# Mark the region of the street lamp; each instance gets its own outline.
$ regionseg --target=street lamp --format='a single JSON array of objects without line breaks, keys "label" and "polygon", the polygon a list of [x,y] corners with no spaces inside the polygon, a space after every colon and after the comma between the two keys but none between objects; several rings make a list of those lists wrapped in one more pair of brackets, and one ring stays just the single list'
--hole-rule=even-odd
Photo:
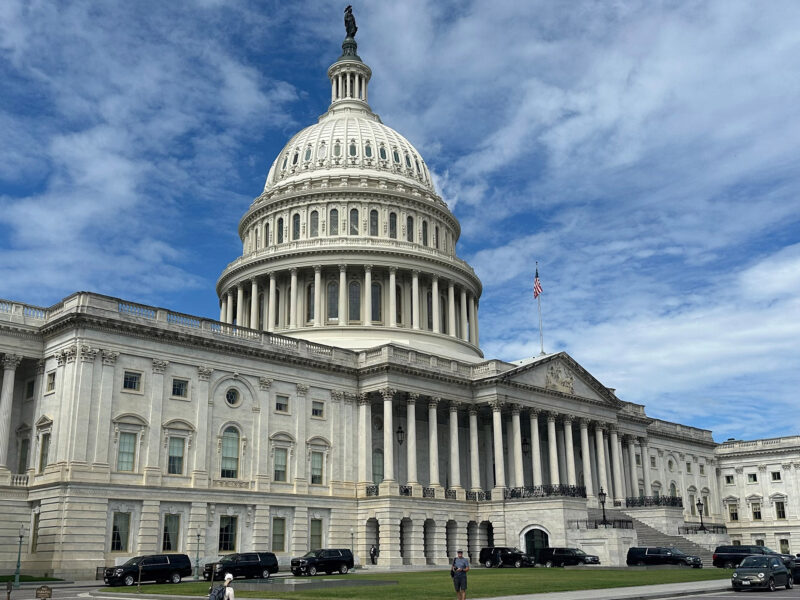
[{"label": "street lamp", "polygon": [[199,560],[200,542],[201,534],[199,528],[196,534],[197,543],[196,550],[195,578],[199,580],[200,576],[199,567]]},{"label": "street lamp", "polygon": [[701,531],[706,532],[707,530],[704,525],[703,518],[703,509],[704,505],[700,499],[698,499],[696,503],[696,505],[698,512],[700,516],[701,523],[699,528],[698,531]]},{"label": "street lamp", "polygon": [[14,577],[13,589],[20,589],[20,584],[19,577],[20,579],[21,556],[21,550],[24,533],[24,525],[20,525],[19,534],[18,559],[17,557],[16,569]]},{"label": "street lamp", "polygon": [[351,554],[355,555],[354,548],[354,528],[352,527],[350,528],[351,544]]},{"label": "street lamp", "polygon": [[406,435],[401,425],[399,425],[395,433],[396,433],[396,438],[398,445],[402,446],[405,440]]},{"label": "street lamp", "polygon": [[603,490],[602,485],[598,493],[598,498],[602,508],[602,519],[601,523],[605,528],[608,524],[608,521],[606,519],[605,506],[607,494]]},{"label": "street lamp", "polygon": [[522,448],[523,454],[527,455],[529,453],[530,449],[530,444],[527,438],[523,438],[522,443]]}]

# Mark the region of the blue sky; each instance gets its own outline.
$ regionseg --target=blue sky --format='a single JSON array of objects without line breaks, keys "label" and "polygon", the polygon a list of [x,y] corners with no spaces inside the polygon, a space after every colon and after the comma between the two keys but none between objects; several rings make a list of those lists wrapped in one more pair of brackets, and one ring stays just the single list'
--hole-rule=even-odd
[{"label": "blue sky", "polygon": [[[713,429],[716,440],[796,434],[800,369],[800,2],[546,2],[409,0],[355,5],[360,56],[374,69],[369,93],[372,108],[420,150],[436,177],[437,188],[463,225],[457,253],[474,265],[485,286],[480,309],[482,346],[487,356],[510,360],[538,354],[538,329],[531,289],[534,260],[540,264],[546,351],[565,350],[625,400],[645,404],[648,415]],[[147,1],[65,2],[4,0],[0,10],[0,297],[46,306],[77,290],[89,290],[214,318],[219,314],[214,282],[226,264],[242,253],[236,223],[262,187],[270,164],[291,135],[326,111],[330,91],[324,71],[340,54],[343,4],[325,2]]]}]

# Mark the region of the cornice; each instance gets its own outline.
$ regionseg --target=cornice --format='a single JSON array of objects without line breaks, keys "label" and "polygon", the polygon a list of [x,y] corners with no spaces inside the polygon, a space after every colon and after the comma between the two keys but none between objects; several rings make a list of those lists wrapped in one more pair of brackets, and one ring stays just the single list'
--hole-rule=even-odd
[{"label": "cornice", "polygon": [[365,367],[361,367],[358,372],[360,378],[383,373],[388,374],[396,374],[409,375],[425,379],[432,380],[468,387],[472,387],[472,383],[470,379],[465,377],[460,377],[443,372],[429,371],[415,367],[394,363],[384,363]]}]

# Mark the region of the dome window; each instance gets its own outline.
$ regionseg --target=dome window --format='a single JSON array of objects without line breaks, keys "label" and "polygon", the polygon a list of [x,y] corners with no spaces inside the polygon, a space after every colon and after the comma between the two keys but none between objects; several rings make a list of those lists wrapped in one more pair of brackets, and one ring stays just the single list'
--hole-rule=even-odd
[{"label": "dome window", "polygon": [[296,151],[293,156],[292,163],[292,165],[296,165],[298,162],[299,156],[299,152]]},{"label": "dome window", "polygon": [[425,220],[422,223],[422,242],[424,246],[428,246],[428,224]]},{"label": "dome window", "polygon": [[349,227],[350,235],[359,235],[359,213],[357,209],[354,208],[350,210],[350,222]]},{"label": "dome window", "polygon": [[355,141],[351,141],[351,142],[349,146],[349,154],[352,158],[353,157],[357,156],[357,147]]},{"label": "dome window", "polygon": [[393,239],[397,239],[397,215],[394,211],[389,214],[389,237]]},{"label": "dome window", "polygon": [[323,159],[326,157],[327,153],[327,148],[325,144],[325,142],[322,142],[319,147],[318,149],[317,156],[318,159]]},{"label": "dome window", "polygon": [[421,173],[420,165],[419,161],[415,158],[415,163],[417,172],[420,173]]},{"label": "dome window", "polygon": [[407,229],[406,233],[408,242],[414,242],[414,221],[413,217],[409,216],[407,218]]},{"label": "dome window", "polygon": [[339,141],[337,140],[334,145],[333,148],[333,156],[336,157],[340,157],[341,155],[341,145]]},{"label": "dome window", "polygon": [[373,154],[371,145],[368,141],[365,147],[364,152],[366,157],[368,158],[372,158]]},{"label": "dome window", "polygon": [[277,226],[277,232],[276,230],[277,238],[277,244],[283,243],[284,239],[284,220],[282,217],[278,219]]},{"label": "dome window", "polygon": [[318,211],[315,210],[310,213],[310,237],[317,237],[319,229],[319,216]]},{"label": "dome window", "polygon": [[393,158],[395,163],[399,164],[400,162],[400,156],[398,151],[396,150],[398,149],[394,149],[393,152]]},{"label": "dome window", "polygon": [[382,144],[379,148],[379,156],[381,160],[387,160],[387,154],[386,149]]},{"label": "dome window", "polygon": [[287,166],[288,160],[288,153],[284,158],[284,160],[282,166],[282,170],[285,170]]},{"label": "dome window", "polygon": [[338,209],[333,208],[330,212],[329,227],[329,234],[333,236],[335,235],[339,235],[339,228]]},{"label": "dome window", "polygon": [[299,240],[300,236],[300,215],[296,213],[292,218],[292,240],[294,241]]},{"label": "dome window", "polygon": [[311,147],[308,147],[305,152],[304,157],[304,161],[307,162],[311,159],[312,154],[312,150]]},{"label": "dome window", "polygon": [[370,211],[369,224],[369,236],[378,236],[379,223],[378,225],[379,218],[378,211],[374,209]]},{"label": "dome window", "polygon": [[405,163],[408,169],[409,168],[410,170],[411,166],[411,162],[410,157],[408,153],[406,153],[405,156]]}]

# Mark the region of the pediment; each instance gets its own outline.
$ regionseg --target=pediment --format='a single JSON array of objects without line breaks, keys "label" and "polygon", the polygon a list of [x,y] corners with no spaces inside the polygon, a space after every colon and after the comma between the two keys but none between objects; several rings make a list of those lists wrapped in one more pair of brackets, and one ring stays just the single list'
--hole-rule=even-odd
[{"label": "pediment", "polygon": [[622,405],[621,401],[610,391],[566,353],[562,352],[556,354],[535,358],[499,376],[502,380],[519,384],[537,387],[553,393],[580,397],[616,408]]},{"label": "pediment", "polygon": [[52,419],[45,415],[42,415],[35,423],[36,428],[40,429],[42,428],[51,427],[53,423]]}]

